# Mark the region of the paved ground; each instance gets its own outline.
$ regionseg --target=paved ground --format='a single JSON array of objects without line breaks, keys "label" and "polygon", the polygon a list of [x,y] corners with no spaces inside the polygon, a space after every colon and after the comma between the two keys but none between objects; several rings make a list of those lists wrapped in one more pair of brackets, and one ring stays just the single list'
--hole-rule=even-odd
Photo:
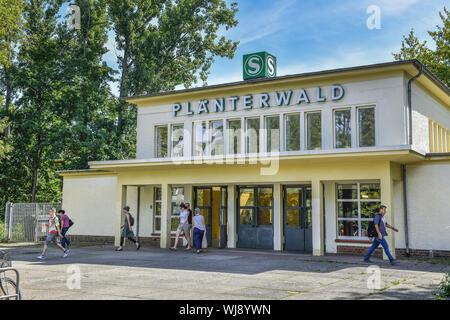
[{"label": "paved ground", "polygon": [[[24,299],[121,299],[217,299],[243,300],[252,299],[435,299],[433,294],[445,272],[450,272],[450,262],[446,260],[432,263],[412,260],[400,260],[400,265],[393,267],[387,262],[374,259],[374,264],[380,266],[381,282],[381,290],[368,289],[367,280],[370,275],[366,272],[369,265],[362,263],[360,257],[328,255],[324,257],[314,257],[310,255],[294,253],[281,253],[224,249],[211,249],[199,255],[181,250],[173,252],[156,248],[142,248],[139,252],[128,246],[124,252],[114,252],[112,246],[97,246],[73,248],[69,257],[64,259],[60,251],[54,248],[49,249],[47,260],[41,261],[36,259],[40,252],[40,247],[4,247],[0,246],[1,250],[9,250],[12,256],[13,266],[20,271],[22,293]],[[80,289],[70,290],[67,286],[68,277],[72,274],[67,273],[68,267],[76,265],[81,272]]]}]

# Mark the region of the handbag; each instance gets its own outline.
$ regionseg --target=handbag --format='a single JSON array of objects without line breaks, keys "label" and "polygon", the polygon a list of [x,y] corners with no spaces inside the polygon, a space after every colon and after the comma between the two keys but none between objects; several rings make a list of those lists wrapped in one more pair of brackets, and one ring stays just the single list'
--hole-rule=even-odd
[{"label": "handbag", "polygon": [[202,246],[200,246],[204,249],[208,247],[207,239],[206,234],[206,230],[205,230],[202,241]]}]

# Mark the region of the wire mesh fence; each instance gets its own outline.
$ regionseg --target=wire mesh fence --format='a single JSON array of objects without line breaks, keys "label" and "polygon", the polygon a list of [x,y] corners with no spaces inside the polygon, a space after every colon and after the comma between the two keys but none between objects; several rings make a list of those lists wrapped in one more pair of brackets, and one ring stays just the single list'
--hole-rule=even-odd
[{"label": "wire mesh fence", "polygon": [[60,203],[7,203],[5,210],[4,241],[11,242],[37,242],[41,237],[46,235],[48,231],[50,217],[48,212],[52,208],[58,210],[62,207]]}]

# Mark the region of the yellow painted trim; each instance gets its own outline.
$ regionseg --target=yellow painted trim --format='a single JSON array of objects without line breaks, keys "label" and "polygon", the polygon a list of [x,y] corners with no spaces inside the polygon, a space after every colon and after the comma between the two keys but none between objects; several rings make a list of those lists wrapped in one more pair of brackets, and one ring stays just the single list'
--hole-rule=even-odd
[{"label": "yellow painted trim", "polygon": [[109,171],[107,172],[73,172],[59,173],[59,175],[65,178],[80,177],[87,177],[106,176],[117,176],[117,173],[115,172]]}]

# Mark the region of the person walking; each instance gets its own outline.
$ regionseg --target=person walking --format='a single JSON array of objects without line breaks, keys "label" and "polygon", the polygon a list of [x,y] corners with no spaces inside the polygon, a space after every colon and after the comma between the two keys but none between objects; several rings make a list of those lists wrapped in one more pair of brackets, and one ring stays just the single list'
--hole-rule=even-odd
[{"label": "person walking", "polygon": [[179,219],[180,219],[178,228],[177,229],[175,242],[173,247],[170,247],[170,250],[175,251],[176,251],[177,246],[181,233],[183,232],[185,236],[188,243],[186,250],[191,250],[191,249],[190,226],[188,222],[188,217],[189,213],[186,209],[184,203],[180,203],[180,214]]},{"label": "person walking", "polygon": [[132,219],[130,212],[129,214],[130,208],[128,205],[123,208],[123,212],[125,215],[124,225],[121,226],[123,229],[121,236],[120,242],[120,246],[114,250],[117,251],[122,251],[123,249],[124,239],[126,238],[132,242],[136,245],[136,250],[139,250],[141,246],[140,247],[140,243],[134,238],[133,239],[134,235],[132,228],[132,224],[133,226]]},{"label": "person walking", "polygon": [[[193,213],[190,207],[190,203],[185,203],[185,207],[188,212],[188,217],[189,231],[190,239],[193,239],[193,233],[191,233],[191,230],[193,230]],[[192,243],[190,243],[186,245],[188,246],[192,246]]]},{"label": "person walking", "polygon": [[69,222],[69,217],[65,214],[65,210],[62,210],[62,209],[57,212],[60,214],[60,218],[59,218],[61,223],[60,225],[62,238],[61,240],[61,244],[66,250],[66,245],[68,250],[71,244],[70,240],[66,237],[66,234],[70,227]]},{"label": "person walking", "polygon": [[195,211],[195,215],[193,218],[193,233],[194,243],[196,250],[197,255],[201,252],[202,242],[203,237],[205,232],[205,223],[203,215],[200,214],[200,209],[196,207]]},{"label": "person walking", "polygon": [[397,261],[393,258],[389,250],[388,244],[385,238],[387,235],[386,228],[389,228],[398,233],[398,229],[395,228],[387,223],[384,217],[386,213],[386,206],[382,205],[378,210],[378,211],[374,218],[374,225],[376,230],[377,236],[374,238],[373,243],[364,257],[364,262],[371,263],[370,257],[374,250],[381,244],[384,250],[392,265],[396,265]]},{"label": "person walking", "polygon": [[69,250],[60,245],[57,241],[57,238],[58,234],[61,239],[63,239],[64,238],[61,232],[59,220],[56,214],[56,209],[52,207],[49,211],[50,217],[50,224],[48,233],[47,237],[45,241],[43,250],[40,256],[36,257],[42,260],[46,258],[45,255],[48,248],[48,246],[51,242],[55,243],[58,248],[64,252],[64,256],[62,257],[67,257],[69,253]]}]

